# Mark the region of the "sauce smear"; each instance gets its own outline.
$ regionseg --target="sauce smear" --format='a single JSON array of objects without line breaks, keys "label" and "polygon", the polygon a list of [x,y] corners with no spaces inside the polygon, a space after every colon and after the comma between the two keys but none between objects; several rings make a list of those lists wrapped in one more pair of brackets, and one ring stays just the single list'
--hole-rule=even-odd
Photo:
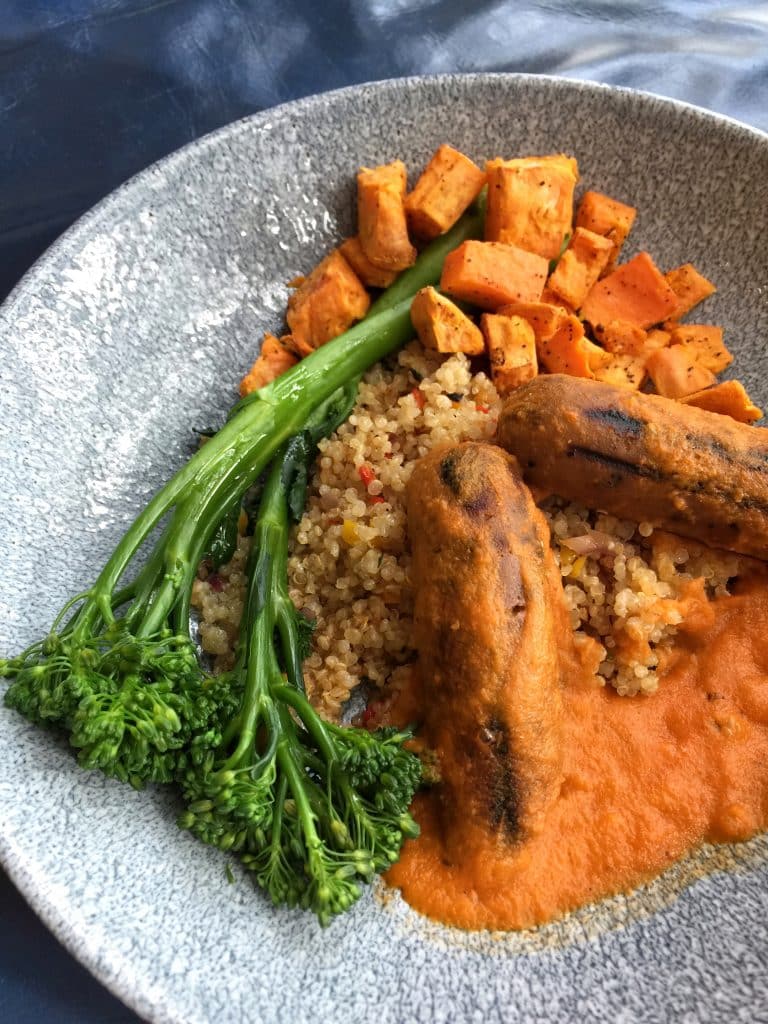
[{"label": "sauce smear", "polygon": [[718,599],[680,635],[658,692],[650,697],[618,697],[612,689],[598,685],[593,674],[572,653],[564,652],[564,776],[560,792],[538,833],[517,843],[473,829],[463,844],[461,812],[452,817],[449,843],[442,831],[447,817],[438,813],[439,786],[419,796],[413,809],[423,831],[420,839],[406,843],[400,860],[386,878],[418,912],[465,929],[518,929],[541,924],[591,901],[632,888],[656,875],[703,841],[724,842],[745,840],[768,826],[768,586],[762,577],[743,582],[734,596]]}]

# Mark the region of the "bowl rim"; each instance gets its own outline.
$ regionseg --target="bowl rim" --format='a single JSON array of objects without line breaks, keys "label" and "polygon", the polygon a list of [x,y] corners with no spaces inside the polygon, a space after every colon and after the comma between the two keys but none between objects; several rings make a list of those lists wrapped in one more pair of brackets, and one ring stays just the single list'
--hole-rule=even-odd
[{"label": "bowl rim", "polygon": [[[727,130],[735,139],[768,144],[768,133],[739,120],[685,101],[642,90],[595,81],[554,75],[508,72],[471,72],[404,76],[359,83],[301,97],[244,116],[194,139],[136,172],[83,213],[38,257],[14,286],[0,305],[0,321],[12,318],[16,306],[48,272],[51,265],[77,243],[80,234],[121,204],[125,196],[142,187],[160,170],[173,169],[187,161],[191,155],[214,147],[223,139],[234,140],[242,133],[266,126],[273,119],[307,112],[370,92],[395,94],[417,88],[442,87],[453,84],[470,87],[474,83],[493,83],[510,86],[517,84],[597,95],[616,96],[628,102],[653,103],[704,124]],[[63,910],[36,881],[34,866],[15,853],[12,842],[0,830],[0,864],[29,906],[67,951],[107,989],[128,1007],[147,1020],[183,1022],[159,993],[148,994],[138,988],[124,956],[99,946],[95,937],[86,930],[74,932]]]},{"label": "bowl rim", "polygon": [[47,265],[65,249],[81,230],[103,215],[122,200],[124,193],[149,180],[159,169],[169,169],[184,161],[192,150],[204,150],[225,137],[232,138],[268,120],[293,112],[299,113],[370,90],[380,92],[422,87],[431,83],[441,84],[476,82],[522,83],[532,85],[541,83],[578,92],[620,96],[628,101],[653,102],[688,115],[701,122],[726,127],[736,135],[746,139],[768,142],[768,133],[735,118],[686,101],[643,90],[585,79],[556,75],[510,72],[471,72],[467,73],[441,73],[380,79],[359,83],[308,95],[257,111],[225,124],[186,143],[131,175],[80,215],[47,247],[27,269],[0,304],[0,314],[7,314]]}]

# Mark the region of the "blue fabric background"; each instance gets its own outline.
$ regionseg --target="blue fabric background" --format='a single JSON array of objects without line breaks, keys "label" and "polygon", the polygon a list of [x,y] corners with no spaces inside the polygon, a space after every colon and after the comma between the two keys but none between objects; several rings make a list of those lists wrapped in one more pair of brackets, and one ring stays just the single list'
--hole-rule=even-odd
[{"label": "blue fabric background", "polygon": [[[62,230],[109,191],[148,164],[212,129],[262,108],[313,93],[363,81],[413,74],[482,70],[534,72],[597,80],[651,91],[708,107],[768,131],[768,3],[730,5],[692,0],[645,3],[593,0],[528,3],[500,0],[214,0],[2,0],[0,12],[0,295],[4,296],[33,261]],[[0,870],[0,1020],[21,1024],[44,1021],[84,1024],[138,1020],[83,970],[44,929]]]}]

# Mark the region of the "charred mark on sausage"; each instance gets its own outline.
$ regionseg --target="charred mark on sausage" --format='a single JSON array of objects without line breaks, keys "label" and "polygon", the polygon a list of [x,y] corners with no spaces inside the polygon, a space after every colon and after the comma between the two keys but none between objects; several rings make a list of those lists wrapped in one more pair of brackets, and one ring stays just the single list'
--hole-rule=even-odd
[{"label": "charred mark on sausage", "polygon": [[581,446],[569,446],[566,453],[568,457],[582,458],[616,474],[621,478],[627,475],[659,481],[663,479],[663,474],[657,467],[643,464],[636,464],[605,453]]},{"label": "charred mark on sausage", "polygon": [[460,502],[464,510],[471,516],[476,517],[493,511],[495,507],[494,495],[484,480],[471,472],[472,466],[469,454],[459,451],[452,451],[441,461],[439,470],[440,480]]},{"label": "charred mark on sausage", "polygon": [[[704,493],[720,499],[729,505],[746,511],[756,510],[768,515],[768,503],[750,495],[736,494],[726,489],[719,487],[713,482],[707,482],[699,480],[685,481],[673,479],[659,467],[642,463],[633,463],[605,453],[581,446],[571,445],[566,449],[566,456],[570,458],[581,458],[609,472],[610,476],[604,483],[612,487],[617,487],[629,477],[647,479],[657,482],[666,482],[673,485],[674,489],[681,494],[700,495]],[[685,517],[676,516],[681,521]]]},{"label": "charred mark on sausage", "polygon": [[490,823],[493,829],[503,831],[507,839],[516,839],[520,832],[520,808],[521,796],[518,782],[513,769],[513,759],[508,729],[501,718],[493,716],[486,722],[481,734],[484,741],[488,746],[490,757],[488,787]]},{"label": "charred mark on sausage", "polygon": [[452,451],[441,461],[439,472],[441,482],[455,495],[459,498],[461,489],[461,483],[458,471],[458,462],[461,454],[457,451]]},{"label": "charred mark on sausage", "polygon": [[465,499],[462,503],[462,507],[472,516],[478,516],[483,513],[488,511],[492,508],[493,504],[490,493],[487,489],[483,489],[473,496]]},{"label": "charred mark on sausage", "polygon": [[609,427],[623,436],[638,438],[642,437],[645,426],[642,420],[630,415],[620,408],[603,406],[590,408],[585,411],[586,417],[604,426]]},{"label": "charred mark on sausage", "polygon": [[504,606],[509,617],[515,618],[526,609],[526,597],[519,559],[509,551],[508,546],[506,551],[501,556],[498,563],[499,578],[504,596]]}]

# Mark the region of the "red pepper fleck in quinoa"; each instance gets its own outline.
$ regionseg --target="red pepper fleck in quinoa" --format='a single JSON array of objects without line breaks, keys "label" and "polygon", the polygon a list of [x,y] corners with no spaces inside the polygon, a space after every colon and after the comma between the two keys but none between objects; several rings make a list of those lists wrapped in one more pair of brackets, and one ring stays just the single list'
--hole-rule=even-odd
[{"label": "red pepper fleck in quinoa", "polygon": [[423,410],[426,404],[426,399],[424,394],[420,388],[415,387],[411,390],[411,394],[413,397],[420,411],[424,411]]},{"label": "red pepper fleck in quinoa", "polygon": [[376,479],[375,474],[367,465],[361,465],[358,469],[358,474],[363,484],[366,488]]}]

